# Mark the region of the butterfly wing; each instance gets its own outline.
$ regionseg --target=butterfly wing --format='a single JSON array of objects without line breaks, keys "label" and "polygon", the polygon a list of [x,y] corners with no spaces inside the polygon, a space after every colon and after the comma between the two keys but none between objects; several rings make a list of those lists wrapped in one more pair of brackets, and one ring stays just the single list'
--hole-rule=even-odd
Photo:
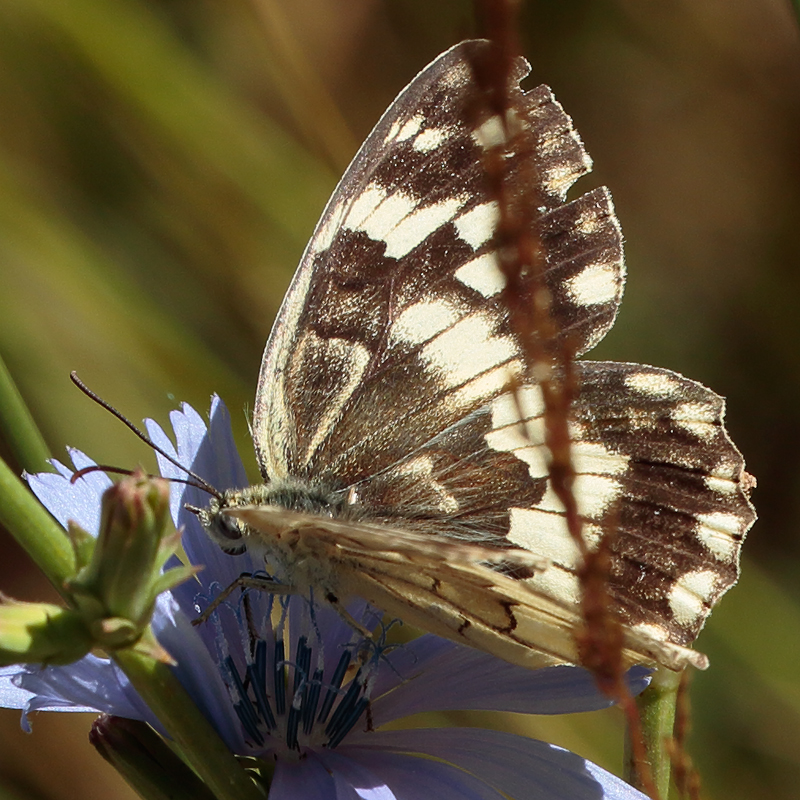
[{"label": "butterfly wing", "polygon": [[[604,534],[610,534],[612,557],[609,589],[614,606],[628,626],[646,639],[691,645],[718,598],[737,581],[740,544],[756,516],[747,497],[743,459],[723,428],[724,401],[710,390],[675,373],[642,365],[607,362],[576,362],[580,388],[572,409],[573,462],[577,474],[574,489],[588,545],[595,548]],[[555,598],[578,613],[578,551],[566,527],[564,508],[550,486],[544,437],[544,407],[540,388],[529,383],[516,396],[506,393],[454,424],[381,473],[362,482],[356,489],[362,502],[389,525],[394,524],[491,546],[521,547],[551,560],[550,568],[521,578],[536,593]]]},{"label": "butterfly wing", "polygon": [[[468,64],[488,45],[469,41],[441,55],[402,92],[372,132],[338,186],[310,242],[266,346],[252,427],[264,478],[314,482],[346,495],[384,528],[382,552],[391,554],[394,529],[498,548],[523,547],[553,562],[540,573],[512,567],[501,573],[476,565],[434,559],[412,579],[397,563],[375,555],[381,548],[354,538],[345,568],[354,572],[352,587],[418,625],[498,652],[515,638],[495,621],[516,608],[514,629],[572,631],[580,621],[575,550],[548,479],[541,390],[530,382],[512,399],[508,379],[525,375],[523,352],[500,295],[505,284],[493,246],[497,211],[486,186],[481,158],[503,128],[480,107]],[[626,624],[631,650],[667,663],[672,656],[655,650],[690,644],[715,601],[736,579],[740,541],[754,519],[741,457],[724,432],[722,400],[705,388],[672,373],[643,366],[584,362],[577,365],[581,387],[573,409],[572,433],[578,478],[575,491],[590,543],[611,531],[614,553],[610,585],[613,601]],[[621,235],[607,190],[598,188],[567,204],[564,193],[591,164],[569,119],[545,86],[525,93],[512,89],[514,142],[509,159],[512,181],[530,173],[531,158],[537,175],[535,235],[541,246],[554,323],[580,354],[597,342],[613,323],[625,283]],[[524,637],[524,648],[536,648],[533,633]],[[520,61],[516,80],[528,71]]]},{"label": "butterfly wing", "polygon": [[[344,485],[376,473],[501,392],[511,375],[522,373],[521,351],[499,294],[504,284],[492,243],[498,210],[488,193],[482,161],[485,147],[496,135],[500,120],[481,111],[469,61],[485,52],[487,42],[466,42],[449,50],[422,72],[395,100],[359,151],[325,210],[283,304],[264,355],[254,411],[253,434],[264,478],[297,478]],[[547,257],[546,278],[558,327],[583,352],[603,336],[614,320],[624,284],[621,237],[608,193],[602,188],[564,205],[565,191],[591,165],[569,118],[545,86],[524,94],[515,82],[513,90],[519,157],[511,159],[521,175],[533,157],[540,182],[533,201],[543,212],[536,225]],[[516,80],[527,72],[525,62],[519,61]]]},{"label": "butterfly wing", "polygon": [[[355,595],[386,611],[391,616],[441,636],[490,652],[517,665],[534,668],[556,663],[581,661],[575,633],[582,623],[581,611],[572,598],[562,599],[537,590],[531,581],[522,581],[497,571],[492,565],[525,569],[529,574],[546,575],[552,564],[521,548],[500,550],[436,535],[427,535],[401,528],[353,520],[344,521],[272,507],[252,505],[229,509],[225,512],[247,523],[252,530],[282,530],[285,538],[290,530],[296,567],[292,576],[301,591],[305,582],[336,603]],[[622,658],[625,665],[652,661],[678,670],[690,664],[703,669],[708,663],[702,654],[631,627],[624,632]]]}]

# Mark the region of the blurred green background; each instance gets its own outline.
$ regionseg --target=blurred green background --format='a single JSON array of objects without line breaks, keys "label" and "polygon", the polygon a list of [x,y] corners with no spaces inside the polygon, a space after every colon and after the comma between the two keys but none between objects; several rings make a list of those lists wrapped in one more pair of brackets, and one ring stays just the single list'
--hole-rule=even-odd
[{"label": "blurred green background", "polygon": [[[203,410],[215,391],[229,404],[246,459],[250,457],[246,423],[264,342],[290,277],[329,193],[363,137],[401,87],[440,51],[474,33],[471,4],[463,0],[41,0],[0,0],[0,351],[57,457],[73,444],[103,463],[154,465],[143,444],[74,389],[67,378],[71,369],[135,421],[149,415],[162,422],[181,399]],[[617,326],[593,355],[674,368],[728,396],[728,427],[760,483],[754,498],[762,518],[749,537],[742,581],[717,610],[699,641],[713,668],[695,677],[693,750],[709,798],[795,797],[800,780],[800,282],[800,38],[790,3],[781,0],[529,0],[519,34],[534,71],[528,85],[548,82],[573,118],[597,166],[579,190],[603,183],[611,187],[627,241],[628,289]],[[1,714],[0,798],[127,798],[133,796],[86,742],[90,717],[38,714],[32,738],[20,733],[16,711]],[[546,720],[484,714],[479,721],[554,740],[617,770],[617,717]],[[9,539],[0,566],[2,590],[24,600],[49,598],[48,588]],[[449,715],[460,723],[476,723],[476,716]]]}]

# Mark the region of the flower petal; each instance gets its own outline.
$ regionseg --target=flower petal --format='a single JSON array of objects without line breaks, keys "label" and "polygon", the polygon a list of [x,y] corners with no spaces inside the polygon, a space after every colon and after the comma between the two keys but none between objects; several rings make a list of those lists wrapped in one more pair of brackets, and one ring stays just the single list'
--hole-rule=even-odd
[{"label": "flower petal", "polygon": [[[401,753],[373,751],[360,751],[348,748],[346,758],[341,750],[324,754],[324,762],[332,769],[345,773],[347,763],[360,765],[358,773],[351,766],[346,773],[350,780],[354,780],[350,775],[362,773],[373,776],[370,781],[378,782],[377,787],[356,784],[358,796],[374,800],[431,800],[504,800],[503,795],[488,783],[475,775],[448,764]],[[530,791],[524,796],[525,800],[532,795]],[[376,790],[383,784],[383,791]]]},{"label": "flower petal", "polygon": [[309,753],[305,759],[292,763],[284,759],[277,761],[269,793],[269,800],[336,800],[337,796],[333,778],[323,765],[317,759],[313,753]]},{"label": "flower petal", "polygon": [[[171,412],[170,419],[176,438],[177,448],[159,425],[152,420],[144,420],[148,432],[155,443],[180,463],[192,470],[219,491],[247,484],[246,474],[234,444],[227,409],[220,399],[214,395],[211,406],[210,423],[208,428],[200,415],[188,404],[182,404],[182,410]],[[244,572],[251,572],[259,567],[247,554],[240,556],[227,555],[209,539],[195,515],[185,508],[186,504],[202,507],[208,504],[209,495],[197,487],[176,482],[172,486],[170,504],[175,524],[183,528],[183,546],[191,564],[203,564],[206,568],[199,576],[200,584],[206,589],[213,580],[225,589]],[[198,587],[193,581],[176,588],[174,593],[184,610],[191,607]],[[186,473],[157,453],[160,472],[166,478],[186,479]]]},{"label": "flower petal", "polygon": [[351,797],[355,800],[399,800],[403,795],[396,794],[387,786],[385,781],[368,768],[354,760],[342,756],[333,751],[323,751],[316,754],[325,767],[333,776],[336,786],[336,796],[337,800]]},{"label": "flower petal", "polygon": [[[379,726],[391,720],[424,711],[461,710],[492,710],[542,714],[573,713],[600,709],[613,705],[614,701],[599,692],[590,673],[583,668],[565,665],[531,670],[504,662],[489,654],[426,634],[387,656],[393,670],[383,670],[374,690],[372,708],[374,724]],[[629,672],[630,691],[637,693],[643,690],[649,682],[647,669],[636,667]],[[397,676],[403,677],[402,683],[396,687]]]},{"label": "flower petal", "polygon": [[[220,674],[219,664],[212,655],[200,632],[203,626],[193,627],[186,615],[175,607],[175,601],[167,594],[160,597],[158,601],[159,612],[153,617],[153,628],[159,642],[179,663],[173,668],[177,678],[231,750],[238,753],[245,753],[247,749],[242,734],[241,724],[236,716],[230,696]],[[213,642],[213,631],[210,636]]]},{"label": "flower petal", "polygon": [[[15,679],[19,676],[26,674],[30,670],[24,665],[13,665],[0,668],[0,707],[22,710],[28,708],[36,694],[15,684]],[[38,710],[52,711],[95,712],[95,708],[90,706],[66,705],[64,700],[52,700],[52,705],[46,706],[39,706]]]},{"label": "flower petal", "polygon": [[[81,478],[74,484],[69,483],[74,471],[54,459],[50,462],[59,473],[43,473],[33,474],[25,473],[25,478],[34,494],[65,529],[69,520],[75,521],[85,530],[95,537],[99,531],[101,506],[101,498],[104,491],[112,485],[111,479],[103,472],[92,472]],[[69,453],[77,471],[96,464],[79,450],[69,449]]]},{"label": "flower petal", "polygon": [[[216,394],[212,397],[209,415],[209,437],[213,447],[213,457],[209,468],[214,469],[213,476],[216,484],[227,488],[247,486],[248,482],[247,476],[239,453],[233,438],[230,421],[230,415],[223,401]],[[193,466],[199,468],[207,468],[205,462],[200,463],[195,459]]]},{"label": "flower petal", "polygon": [[358,748],[350,746],[340,748],[339,752],[352,758],[369,760],[370,756],[355,751],[414,752],[442,759],[479,777],[504,794],[523,800],[534,794],[538,800],[598,800],[603,797],[612,800],[647,800],[646,796],[615,776],[570,751],[539,741],[499,731],[470,728],[445,728],[376,732],[370,739],[370,745]]},{"label": "flower petal", "polygon": [[[5,686],[2,696],[2,705],[23,709],[22,727],[26,730],[31,730],[26,715],[37,710],[84,711],[102,712],[124,717],[155,722],[152,715],[133,689],[124,674],[110,661],[89,655],[71,665],[54,667],[26,665],[14,667],[15,673],[4,670]],[[6,682],[13,683],[18,692],[12,692]]]}]

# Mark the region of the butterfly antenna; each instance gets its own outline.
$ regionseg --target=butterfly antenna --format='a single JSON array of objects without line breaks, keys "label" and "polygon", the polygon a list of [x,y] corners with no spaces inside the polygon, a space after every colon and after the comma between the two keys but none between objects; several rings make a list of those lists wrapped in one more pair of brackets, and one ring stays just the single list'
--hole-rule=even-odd
[{"label": "butterfly antenna", "polygon": [[205,480],[167,453],[160,447],[147,435],[115,408],[96,394],[78,377],[76,371],[71,371],[70,376],[71,380],[84,394],[111,414],[125,425],[141,440],[170,463],[186,473],[194,482],[194,486],[221,500],[221,494]]}]

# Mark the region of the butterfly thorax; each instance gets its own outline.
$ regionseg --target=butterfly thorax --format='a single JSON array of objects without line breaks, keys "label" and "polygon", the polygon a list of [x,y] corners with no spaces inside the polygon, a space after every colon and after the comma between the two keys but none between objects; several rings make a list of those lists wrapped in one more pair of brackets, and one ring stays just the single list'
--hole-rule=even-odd
[{"label": "butterfly thorax", "polygon": [[[200,521],[212,539],[226,553],[234,555],[257,550],[282,561],[292,547],[292,535],[298,528],[297,520],[313,515],[325,519],[336,518],[353,519],[359,517],[358,508],[342,493],[321,485],[292,480],[278,481],[225,491],[219,498],[213,498],[207,507],[197,514]],[[245,507],[256,507],[263,511],[262,522],[257,529],[230,514],[230,510]]]}]

